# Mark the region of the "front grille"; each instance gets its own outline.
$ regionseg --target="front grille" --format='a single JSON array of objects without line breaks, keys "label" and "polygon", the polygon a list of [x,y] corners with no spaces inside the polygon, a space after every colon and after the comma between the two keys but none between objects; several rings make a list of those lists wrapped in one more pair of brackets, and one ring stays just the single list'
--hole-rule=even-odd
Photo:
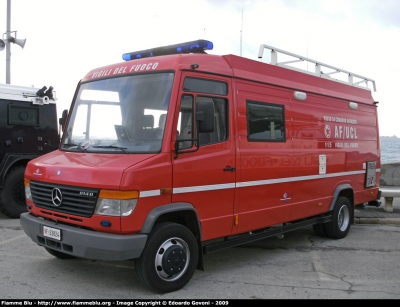
[{"label": "front grille", "polygon": [[[89,217],[93,214],[99,193],[99,189],[92,189],[68,186],[66,186],[30,181],[30,185],[33,202],[37,207],[73,215],[84,217]],[[54,189],[60,189],[62,196],[61,204],[57,206],[53,203],[52,194]]]}]

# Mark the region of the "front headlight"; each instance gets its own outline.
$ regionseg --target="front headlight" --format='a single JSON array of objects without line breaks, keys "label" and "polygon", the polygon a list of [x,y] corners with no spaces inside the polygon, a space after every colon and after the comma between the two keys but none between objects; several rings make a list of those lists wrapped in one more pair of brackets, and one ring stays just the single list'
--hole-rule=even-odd
[{"label": "front headlight", "polygon": [[134,210],[136,206],[139,194],[139,191],[119,191],[101,190],[97,201],[95,210],[95,214],[101,215],[112,216],[129,216]]}]

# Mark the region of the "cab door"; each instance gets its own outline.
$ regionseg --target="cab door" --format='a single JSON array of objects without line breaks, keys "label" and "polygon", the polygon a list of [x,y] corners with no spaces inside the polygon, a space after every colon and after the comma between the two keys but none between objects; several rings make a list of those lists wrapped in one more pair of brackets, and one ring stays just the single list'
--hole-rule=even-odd
[{"label": "cab door", "polygon": [[[198,213],[202,230],[202,240],[207,240],[231,234],[233,222],[234,190],[236,173],[235,158],[235,148],[232,130],[232,101],[228,90],[230,80],[222,78],[206,78],[190,74],[183,74],[177,112],[175,121],[179,152],[173,158],[173,193],[172,198],[173,202],[183,202],[192,204]],[[196,140],[196,104],[201,101],[211,101],[214,105],[214,131],[209,133],[200,133],[198,142]]]}]

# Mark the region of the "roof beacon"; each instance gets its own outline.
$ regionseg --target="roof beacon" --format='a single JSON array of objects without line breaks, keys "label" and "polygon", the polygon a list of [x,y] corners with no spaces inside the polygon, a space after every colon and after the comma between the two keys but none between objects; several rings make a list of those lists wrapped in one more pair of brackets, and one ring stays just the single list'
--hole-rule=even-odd
[{"label": "roof beacon", "polygon": [[213,50],[213,43],[209,41],[205,40],[196,40],[193,41],[172,45],[160,47],[139,51],[128,53],[122,55],[123,60],[128,61],[143,58],[156,56],[176,54],[185,53],[206,53],[205,50]]}]

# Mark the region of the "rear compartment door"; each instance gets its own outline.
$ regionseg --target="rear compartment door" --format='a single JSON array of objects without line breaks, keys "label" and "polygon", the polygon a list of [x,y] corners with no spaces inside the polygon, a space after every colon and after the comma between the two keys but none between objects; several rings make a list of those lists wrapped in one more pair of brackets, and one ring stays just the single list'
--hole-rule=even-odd
[{"label": "rear compartment door", "polygon": [[286,90],[266,85],[262,85],[243,81],[239,81],[235,84],[237,95],[237,126],[238,142],[237,165],[238,169],[236,187],[237,191],[238,205],[235,209],[235,224],[234,233],[241,233],[275,225],[289,221],[292,202],[293,155],[292,142],[290,135],[291,127],[290,104],[290,95]]}]

